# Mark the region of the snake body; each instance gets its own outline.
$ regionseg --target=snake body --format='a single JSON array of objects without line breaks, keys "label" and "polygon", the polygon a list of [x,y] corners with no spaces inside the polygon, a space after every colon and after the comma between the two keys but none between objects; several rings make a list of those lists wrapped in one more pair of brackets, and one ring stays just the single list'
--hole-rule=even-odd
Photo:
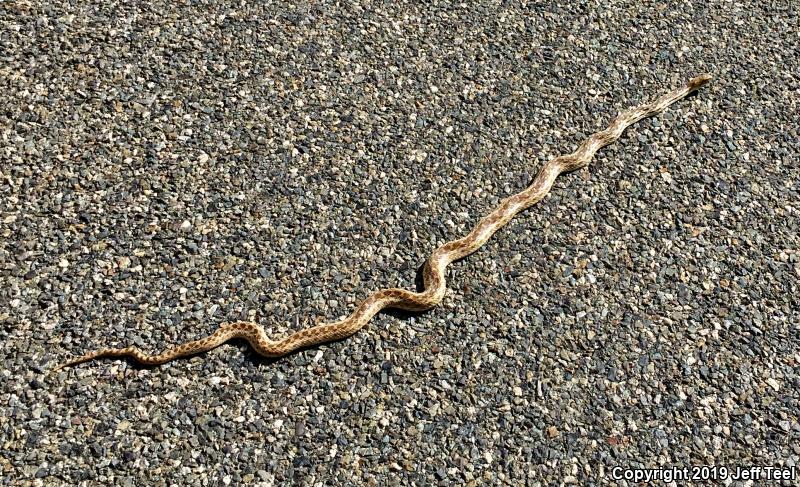
[{"label": "snake body", "polygon": [[433,308],[442,301],[446,291],[445,270],[450,263],[474,253],[498,230],[509,222],[515,215],[544,198],[559,175],[585,167],[599,149],[617,140],[627,127],[645,118],[653,116],[707,83],[712,78],[707,73],[691,79],[684,85],[649,103],[640,105],[619,114],[607,128],[591,135],[571,154],[557,157],[544,164],[528,188],[503,200],[497,208],[483,218],[467,236],[448,242],[435,249],[423,267],[423,289],[420,293],[398,288],[382,289],[370,295],[347,317],[340,321],[313,326],[293,333],[279,340],[271,340],[260,325],[252,322],[238,322],[223,324],[212,334],[204,338],[182,344],[158,354],[148,354],[135,347],[99,349],[62,364],[58,368],[74,365],[102,357],[129,357],[145,365],[159,365],[181,357],[193,355],[211,350],[234,338],[246,339],[256,353],[266,357],[281,357],[301,349],[349,337],[366,325],[375,314],[387,308],[392,308],[410,311],[423,311]]}]

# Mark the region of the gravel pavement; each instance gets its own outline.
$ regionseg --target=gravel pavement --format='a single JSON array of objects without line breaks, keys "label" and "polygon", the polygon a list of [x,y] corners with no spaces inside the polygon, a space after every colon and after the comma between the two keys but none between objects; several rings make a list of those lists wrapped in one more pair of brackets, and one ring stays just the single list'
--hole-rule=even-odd
[{"label": "gravel pavement", "polygon": [[[0,480],[5,485],[597,485],[616,484],[614,468],[762,465],[795,466],[800,460],[799,152],[800,55],[795,1],[703,2],[360,2],[268,2],[152,1],[54,2],[11,0],[0,5]],[[228,320],[255,319],[277,335],[345,315],[370,291],[393,286],[413,288],[419,267],[437,245],[464,234],[502,198],[523,188],[542,164],[605,126],[618,111],[654,98],[705,71],[715,79],[698,93],[628,130],[617,143],[599,152],[589,168],[561,177],[545,200],[516,218],[477,253],[451,266],[444,304],[424,314],[381,313],[355,337],[273,361],[259,358],[242,342],[152,369],[121,360],[103,360],[52,373],[55,364],[93,348],[134,344],[151,351],[206,335]]]}]

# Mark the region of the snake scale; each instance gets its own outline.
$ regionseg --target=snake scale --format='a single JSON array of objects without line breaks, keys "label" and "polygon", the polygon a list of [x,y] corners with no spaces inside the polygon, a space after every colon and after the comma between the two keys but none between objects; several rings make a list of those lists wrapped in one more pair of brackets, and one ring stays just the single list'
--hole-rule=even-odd
[{"label": "snake scale", "polygon": [[184,343],[159,354],[147,354],[135,347],[102,349],[90,352],[60,365],[56,369],[104,357],[128,357],[148,366],[160,365],[178,358],[209,351],[234,338],[246,339],[256,353],[266,357],[281,357],[301,349],[349,337],[366,325],[375,314],[387,308],[392,308],[410,311],[424,311],[436,306],[444,297],[446,288],[445,271],[449,263],[474,253],[499,229],[508,223],[515,215],[541,200],[549,191],[558,175],[585,167],[599,149],[617,140],[628,126],[656,114],[706,84],[712,78],[708,73],[690,79],[686,84],[649,103],[640,105],[619,114],[606,129],[590,135],[572,154],[556,157],[545,164],[526,189],[503,200],[497,208],[480,220],[471,232],[462,238],[445,243],[433,251],[423,267],[423,289],[420,293],[398,288],[381,289],[364,299],[348,317],[340,321],[313,326],[293,333],[279,340],[272,341],[258,324],[250,322],[238,322],[223,324],[212,334],[204,338]]}]

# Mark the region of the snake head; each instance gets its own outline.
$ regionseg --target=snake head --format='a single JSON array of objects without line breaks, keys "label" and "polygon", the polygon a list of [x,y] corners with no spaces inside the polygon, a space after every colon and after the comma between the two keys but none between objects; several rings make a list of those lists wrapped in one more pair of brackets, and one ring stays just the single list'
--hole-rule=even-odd
[{"label": "snake head", "polygon": [[689,80],[688,85],[690,89],[694,90],[699,88],[704,85],[712,79],[712,74],[705,73],[700,75]]}]

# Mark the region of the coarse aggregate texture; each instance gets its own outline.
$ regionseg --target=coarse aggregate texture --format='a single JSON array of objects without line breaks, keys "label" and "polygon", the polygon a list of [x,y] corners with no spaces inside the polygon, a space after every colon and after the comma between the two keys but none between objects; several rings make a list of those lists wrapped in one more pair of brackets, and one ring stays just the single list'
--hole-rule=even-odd
[{"label": "coarse aggregate texture", "polygon": [[[510,485],[613,484],[612,467],[795,465],[800,455],[800,335],[798,213],[800,75],[797,8],[793,1],[705,2],[359,2],[51,2],[14,0],[0,4],[0,479],[4,485]],[[546,160],[572,150],[621,110],[654,98],[705,71],[715,76],[710,85],[656,117],[639,123],[598,155],[588,168],[560,178],[549,196],[511,222],[477,253],[451,266],[445,303],[425,314],[382,313],[354,337],[273,361],[261,359],[240,342],[153,369],[105,359],[50,373],[56,363],[98,347],[136,345],[151,351],[209,334],[222,322],[253,318],[277,335],[345,315],[369,292],[392,285],[413,288],[419,267],[438,244],[464,234],[504,197],[523,188]]]}]

